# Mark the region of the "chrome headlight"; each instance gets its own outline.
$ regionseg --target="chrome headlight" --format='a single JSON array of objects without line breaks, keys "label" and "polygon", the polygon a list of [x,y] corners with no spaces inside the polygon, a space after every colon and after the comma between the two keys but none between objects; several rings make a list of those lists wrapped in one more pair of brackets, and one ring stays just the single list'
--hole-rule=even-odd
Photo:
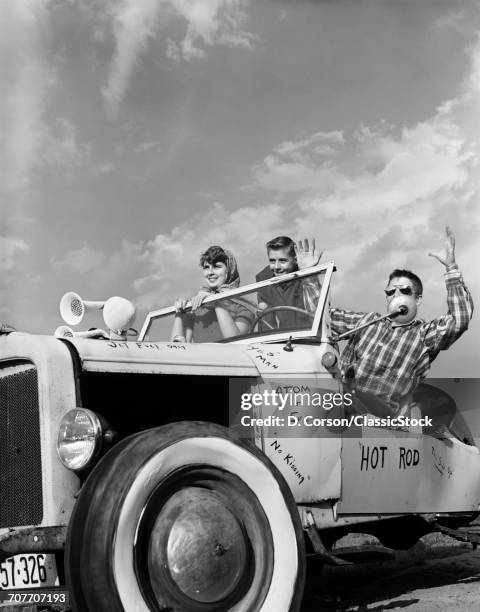
[{"label": "chrome headlight", "polygon": [[91,465],[98,454],[101,446],[102,438],[102,428],[100,420],[95,413],[87,409],[81,408],[76,408],[67,412],[63,417],[60,423],[57,441],[57,452],[61,462],[66,467],[71,470],[81,470]]}]

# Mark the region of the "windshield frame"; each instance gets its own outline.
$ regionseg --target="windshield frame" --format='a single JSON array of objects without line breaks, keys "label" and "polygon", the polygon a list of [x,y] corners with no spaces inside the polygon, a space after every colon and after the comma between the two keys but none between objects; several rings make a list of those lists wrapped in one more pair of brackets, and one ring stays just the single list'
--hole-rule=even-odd
[{"label": "windshield frame", "polygon": [[[217,342],[255,342],[260,341],[271,342],[287,339],[291,337],[300,338],[317,337],[328,294],[332,273],[336,269],[333,260],[324,264],[311,267],[236,288],[207,297],[203,303],[210,303],[223,300],[230,297],[238,297],[265,287],[273,286],[297,279],[304,278],[325,272],[315,314],[310,328],[302,330],[290,330],[280,331],[275,334],[270,333],[261,335],[261,331],[221,339]],[[138,336],[138,341],[144,341],[153,322],[158,318],[175,313],[175,306],[170,306],[151,311],[147,314],[145,320]],[[187,301],[186,313],[191,309],[191,304]],[[322,326],[322,341],[325,334],[325,326]]]}]

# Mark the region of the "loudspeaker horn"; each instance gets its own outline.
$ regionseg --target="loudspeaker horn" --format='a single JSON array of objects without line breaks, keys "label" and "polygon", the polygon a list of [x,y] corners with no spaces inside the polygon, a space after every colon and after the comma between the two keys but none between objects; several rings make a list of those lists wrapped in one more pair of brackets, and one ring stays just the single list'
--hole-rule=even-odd
[{"label": "loudspeaker horn", "polygon": [[105,339],[109,339],[109,337],[105,331],[97,328],[86,331],[75,331],[65,325],[61,325],[55,330],[54,335],[57,338],[73,338],[77,337],[82,338],[96,338],[101,337]]},{"label": "loudspeaker horn", "polygon": [[61,298],[60,305],[60,313],[63,320],[69,325],[78,325],[82,320],[85,314],[88,309],[95,309],[100,310],[104,307],[105,301],[89,301],[83,300],[76,292],[68,292]]}]

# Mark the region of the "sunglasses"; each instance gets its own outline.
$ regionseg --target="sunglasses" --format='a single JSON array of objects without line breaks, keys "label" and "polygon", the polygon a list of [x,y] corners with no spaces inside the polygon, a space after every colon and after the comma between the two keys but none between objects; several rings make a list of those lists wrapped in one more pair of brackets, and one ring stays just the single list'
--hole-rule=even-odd
[{"label": "sunglasses", "polygon": [[399,290],[402,295],[406,295],[409,296],[414,294],[415,293],[412,287],[408,285],[394,285],[393,288],[384,290],[387,297],[390,297],[394,295],[397,289],[399,289]]}]

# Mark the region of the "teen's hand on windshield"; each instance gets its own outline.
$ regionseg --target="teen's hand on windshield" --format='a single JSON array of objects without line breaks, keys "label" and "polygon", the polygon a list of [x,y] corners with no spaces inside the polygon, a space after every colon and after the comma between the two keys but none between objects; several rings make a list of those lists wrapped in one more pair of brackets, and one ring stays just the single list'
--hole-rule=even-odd
[{"label": "teen's hand on windshield", "polygon": [[208,292],[200,290],[196,295],[191,298],[191,302],[192,310],[193,311],[197,310],[205,299],[207,297],[212,294]]},{"label": "teen's hand on windshield", "polygon": [[175,300],[174,305],[176,313],[180,313],[184,311],[185,311],[186,308],[189,300],[180,298]]},{"label": "teen's hand on windshield", "polygon": [[429,252],[429,256],[436,258],[439,262],[448,267],[455,264],[455,238],[451,229],[448,225],[445,229],[446,233],[445,241],[443,250],[437,251]]},{"label": "teen's hand on windshield", "polygon": [[298,269],[302,269],[314,266],[318,264],[323,253],[322,251],[317,251],[314,237],[310,240],[306,238],[303,241],[299,240],[295,245],[295,251],[297,259]]}]

